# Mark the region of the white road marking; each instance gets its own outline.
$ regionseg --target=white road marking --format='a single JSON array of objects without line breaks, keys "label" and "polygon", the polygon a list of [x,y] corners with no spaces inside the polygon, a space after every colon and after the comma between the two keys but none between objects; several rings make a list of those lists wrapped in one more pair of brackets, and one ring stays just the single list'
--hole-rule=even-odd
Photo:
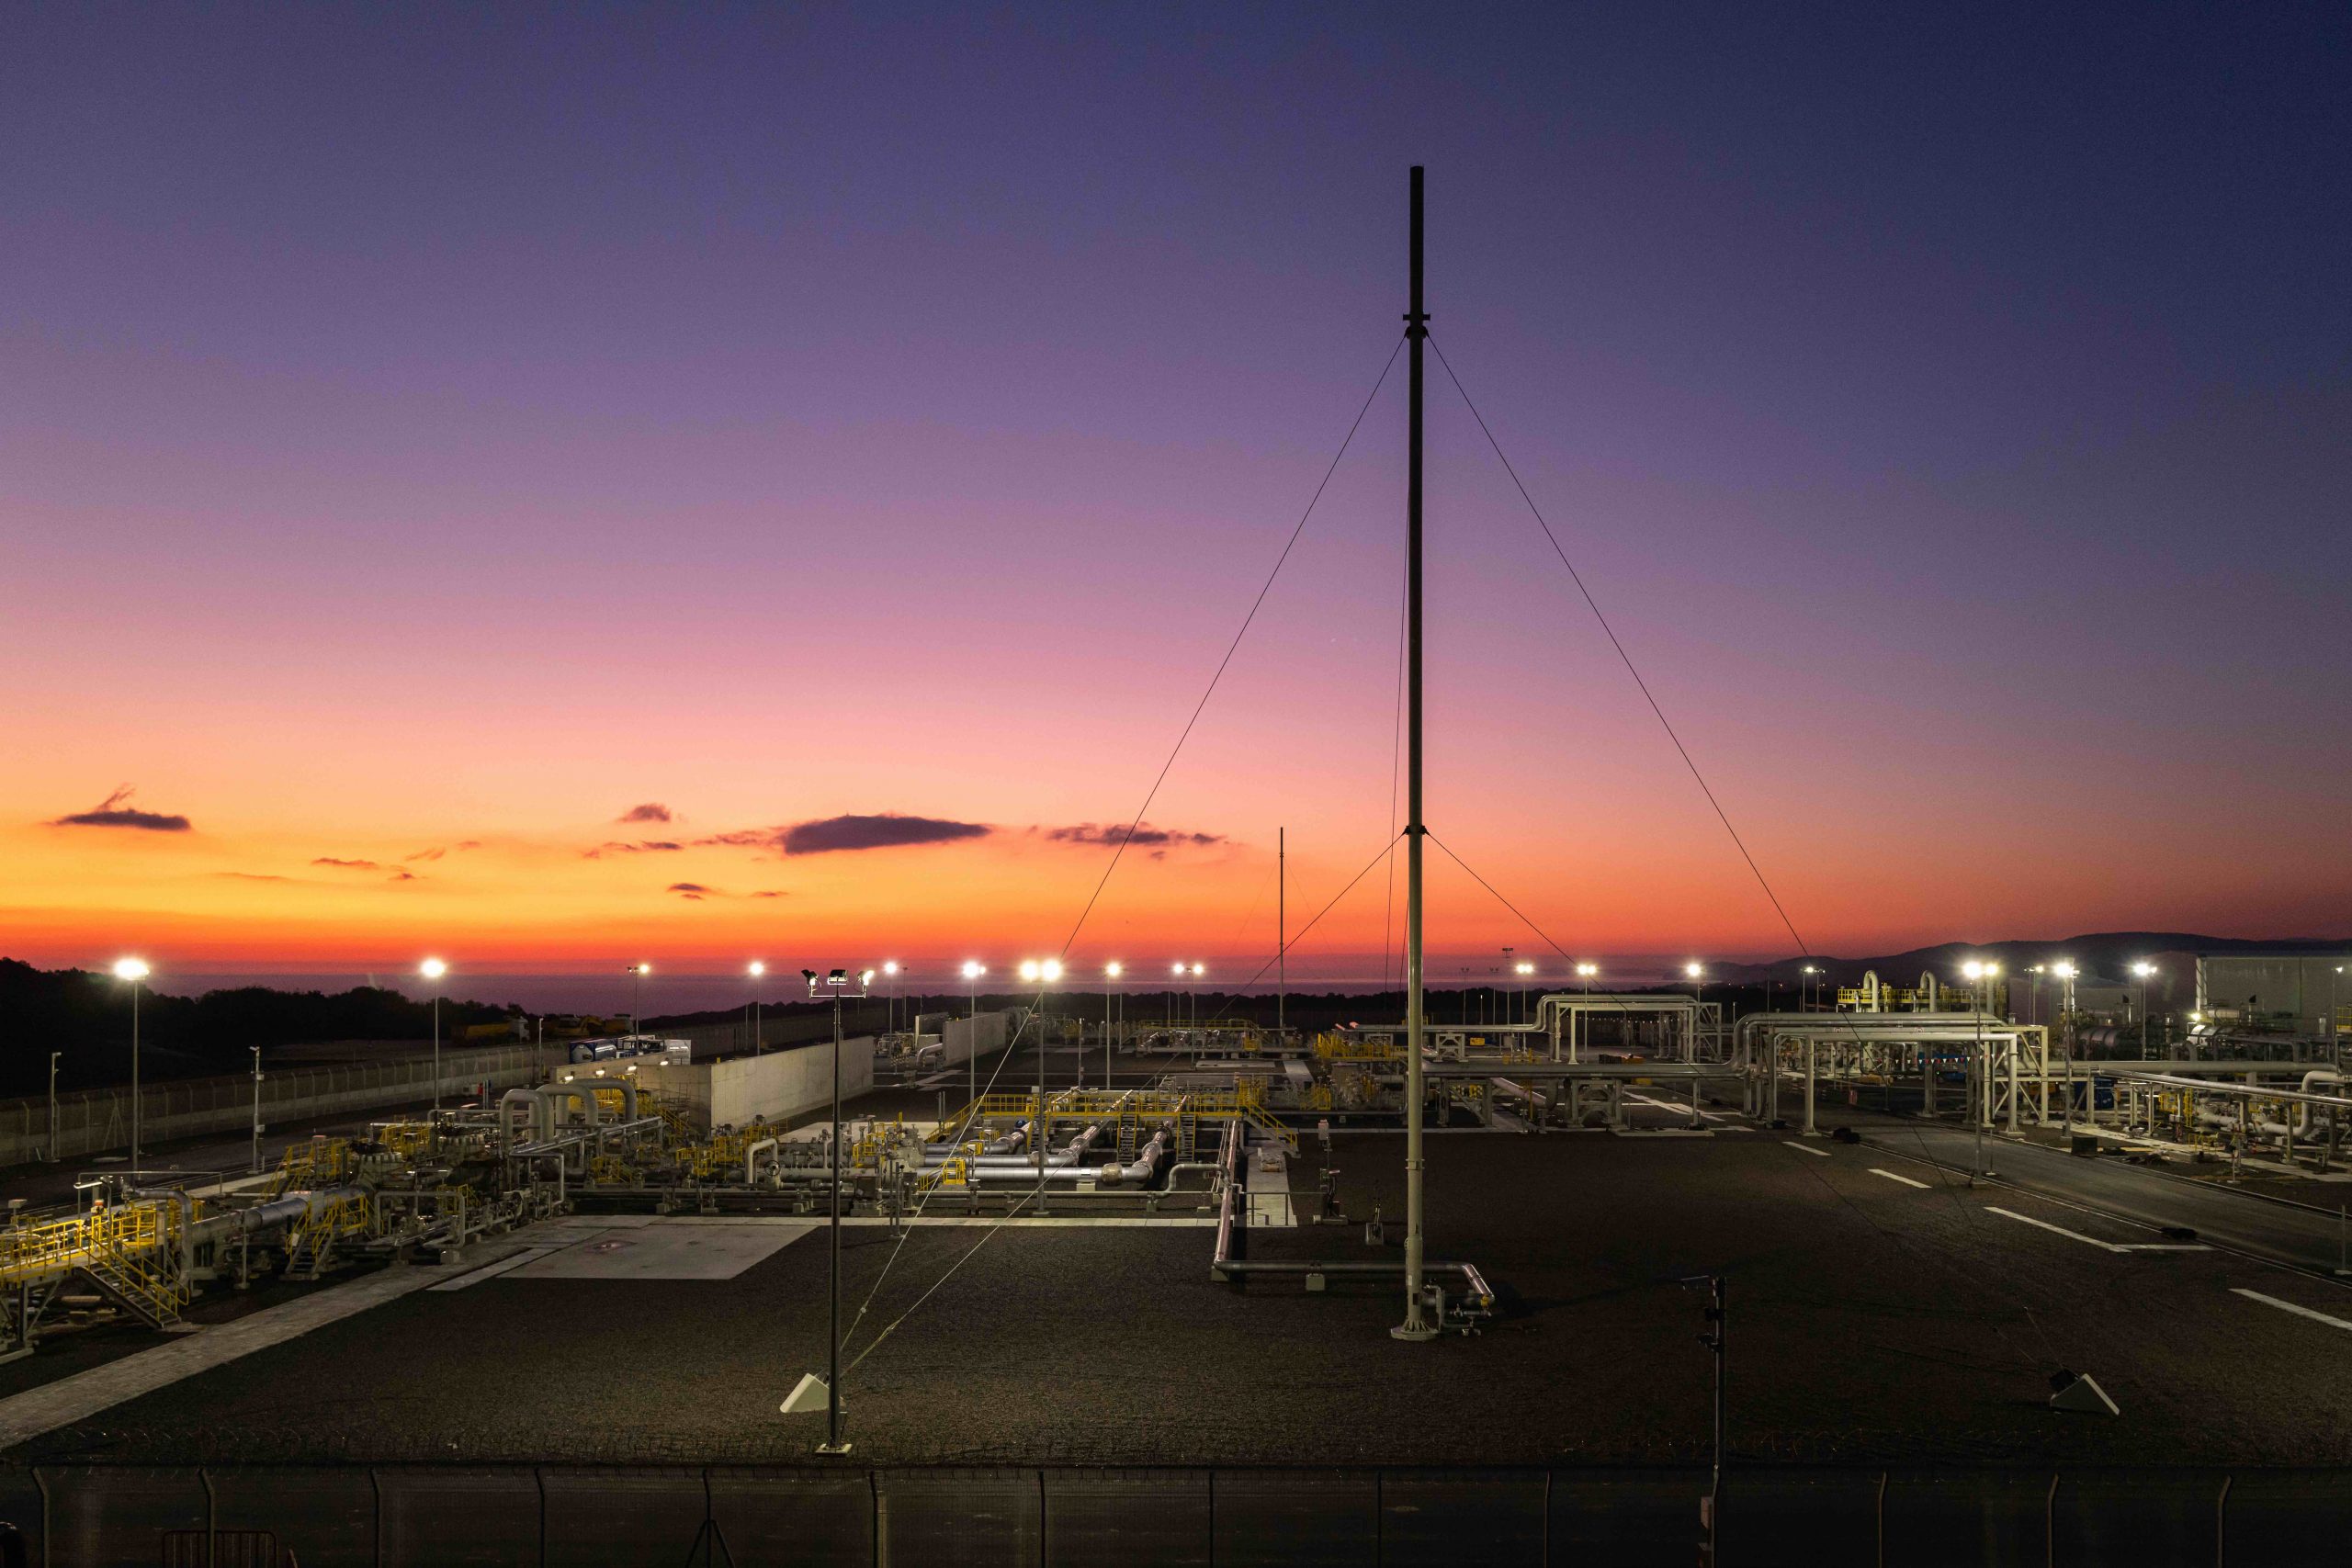
[{"label": "white road marking", "polygon": [[1870,1168],[1870,1172],[1915,1189],[1926,1189],[1930,1185],[1881,1168]]},{"label": "white road marking", "polygon": [[[1662,1110],[1685,1117],[1690,1115],[1690,1108],[1687,1103],[1678,1104],[1638,1094],[1628,1094],[1626,1098],[1636,1103]],[[1724,1114],[1702,1110],[1698,1114],[1706,1121],[1723,1121],[1726,1119]]]},{"label": "white road marking", "polygon": [[1783,1145],[1821,1157],[1831,1157],[1828,1150],[1818,1148],[1798,1142],[1783,1139]]},{"label": "white road marking", "polygon": [[2289,1313],[2352,1332],[2352,1322],[2334,1316],[2245,1288],[2233,1288],[2233,1292]]},{"label": "white road marking", "polygon": [[2039,1219],[1999,1207],[1987,1205],[1986,1212],[2002,1215],[2111,1253],[2211,1251],[2211,1247],[2202,1244],[2120,1244],[2102,1241]]}]

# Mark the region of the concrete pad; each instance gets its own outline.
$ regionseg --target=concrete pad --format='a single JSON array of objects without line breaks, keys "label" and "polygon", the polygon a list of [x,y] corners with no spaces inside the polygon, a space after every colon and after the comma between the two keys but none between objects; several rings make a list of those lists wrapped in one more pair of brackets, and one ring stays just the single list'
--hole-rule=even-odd
[{"label": "concrete pad", "polygon": [[813,1221],[796,1224],[616,1227],[589,1237],[576,1245],[537,1259],[501,1277],[509,1280],[731,1280],[820,1225]]}]

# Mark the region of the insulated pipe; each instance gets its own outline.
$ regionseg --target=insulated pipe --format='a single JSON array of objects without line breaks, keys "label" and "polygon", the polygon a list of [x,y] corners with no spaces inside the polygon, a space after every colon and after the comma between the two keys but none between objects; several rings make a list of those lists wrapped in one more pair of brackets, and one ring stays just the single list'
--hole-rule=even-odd
[{"label": "insulated pipe", "polygon": [[1167,1135],[1164,1130],[1154,1135],[1149,1144],[1139,1151],[1137,1160],[1125,1166],[1115,1162],[1103,1165],[1099,1171],[1099,1180],[1105,1185],[1114,1185],[1130,1181],[1146,1181],[1151,1178],[1165,1149]]},{"label": "insulated pipe", "polygon": [[771,1136],[755,1141],[746,1147],[743,1178],[746,1186],[752,1185],[755,1179],[755,1166],[759,1154],[763,1151],[775,1151],[779,1145],[779,1139]]},{"label": "insulated pipe", "polygon": [[187,1232],[191,1243],[212,1241],[228,1235],[243,1235],[280,1227],[305,1215],[316,1201],[334,1201],[360,1196],[363,1190],[356,1187],[338,1187],[290,1194],[253,1206],[223,1212],[192,1222]]}]

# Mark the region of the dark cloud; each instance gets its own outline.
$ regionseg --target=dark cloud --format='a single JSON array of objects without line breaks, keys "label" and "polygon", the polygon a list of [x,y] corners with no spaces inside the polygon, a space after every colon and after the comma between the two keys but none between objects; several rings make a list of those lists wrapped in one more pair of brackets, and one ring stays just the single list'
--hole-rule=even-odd
[{"label": "dark cloud", "polygon": [[382,870],[379,863],[363,859],[346,859],[332,857],[319,857],[311,862],[313,865],[353,870]]},{"label": "dark cloud", "polygon": [[446,849],[437,847],[406,855],[403,859],[408,862],[434,862],[442,859],[447,852]]},{"label": "dark cloud", "polygon": [[663,840],[640,840],[635,842],[611,841],[582,852],[584,858],[598,859],[609,854],[632,854],[647,852],[680,852],[685,847],[679,842]]},{"label": "dark cloud", "polygon": [[287,883],[298,880],[284,875],[266,874],[254,874],[231,871],[213,873],[215,876],[231,879],[275,883]]},{"label": "dark cloud", "polygon": [[780,898],[787,896],[785,892],[775,890],[754,891],[750,897],[760,899]]},{"label": "dark cloud", "polygon": [[986,825],[895,814],[842,816],[797,824],[784,830],[776,841],[788,856],[948,842],[986,836],[993,830]]},{"label": "dark cloud", "polygon": [[670,886],[665,891],[680,895],[690,900],[698,901],[708,896],[716,894],[717,890],[701,884],[687,882],[679,882]]},{"label": "dark cloud", "polygon": [[1042,830],[1048,841],[1109,847],[1125,841],[1137,847],[1151,846],[1162,851],[1170,847],[1205,846],[1227,842],[1225,835],[1162,829],[1147,823],[1136,825],[1131,832],[1126,826],[1087,823]]},{"label": "dark cloud", "polygon": [[389,880],[397,883],[418,880],[417,874],[403,868],[394,868]]},{"label": "dark cloud", "polygon": [[95,808],[56,818],[49,825],[130,829],[163,832],[185,832],[192,830],[192,824],[186,816],[157,813],[134,808],[126,804],[134,791],[128,784],[117,789]]},{"label": "dark cloud", "polygon": [[672,823],[674,819],[673,812],[666,805],[656,803],[646,803],[634,806],[615,820],[619,823]]}]

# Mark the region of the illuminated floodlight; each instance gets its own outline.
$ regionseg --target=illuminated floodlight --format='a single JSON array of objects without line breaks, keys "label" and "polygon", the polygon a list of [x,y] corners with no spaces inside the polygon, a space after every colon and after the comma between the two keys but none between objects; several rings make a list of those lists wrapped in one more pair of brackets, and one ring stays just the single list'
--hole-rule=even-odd
[{"label": "illuminated floodlight", "polygon": [[1700,979],[1703,973],[1703,966],[1700,962],[1692,961],[1686,964],[1683,970],[1686,976],[1694,980]]},{"label": "illuminated floodlight", "polygon": [[1024,982],[1035,983],[1040,978],[1040,964],[1033,959],[1021,962],[1016,972],[1019,978]]},{"label": "illuminated floodlight", "polygon": [[2156,966],[2147,961],[2139,961],[2132,964],[2132,972],[2135,976],[2145,979],[2156,973]]},{"label": "illuminated floodlight", "polygon": [[150,966],[143,961],[137,958],[126,957],[116,962],[111,970],[117,978],[130,981],[137,981],[147,977],[151,972]]},{"label": "illuminated floodlight", "polygon": [[1981,962],[1970,961],[1962,964],[1962,971],[1963,976],[1972,981],[1983,978],[1985,973],[1985,967]]},{"label": "illuminated floodlight", "polygon": [[424,977],[433,980],[439,980],[447,974],[448,964],[436,957],[428,957],[420,964],[419,973]]},{"label": "illuminated floodlight", "polygon": [[890,976],[896,976],[899,972],[900,965],[895,961],[887,961],[882,966],[882,974]]},{"label": "illuminated floodlight", "polygon": [[766,966],[763,961],[753,960],[747,966],[747,971],[750,976],[756,978],[764,975],[766,971]]},{"label": "illuminated floodlight", "polygon": [[961,974],[967,981],[974,980],[986,973],[985,966],[977,961],[967,961],[961,967]]},{"label": "illuminated floodlight", "polygon": [[831,985],[841,985],[846,983],[846,969],[837,967],[829,971],[827,976],[827,983]]},{"label": "illuminated floodlight", "polygon": [[870,968],[861,972],[859,978],[862,987],[870,987],[876,976],[876,972]]},{"label": "illuminated floodlight", "polygon": [[1124,973],[1124,966],[1119,961],[1111,961],[1104,965],[1104,972],[1107,976],[1113,979],[1118,979]]},{"label": "illuminated floodlight", "polygon": [[1600,972],[1599,964],[1589,962],[1577,964],[1575,971],[1577,976],[1588,979],[1596,976]]},{"label": "illuminated floodlight", "polygon": [[2070,960],[2061,959],[2052,963],[2049,967],[2052,974],[2062,979],[2074,979],[2080,971]]},{"label": "illuminated floodlight", "polygon": [[651,965],[648,963],[641,962],[630,967],[630,972],[640,976],[651,974]]},{"label": "illuminated floodlight", "polygon": [[1205,971],[1204,964],[1195,962],[1191,966],[1190,974],[1196,978],[1204,975]]},{"label": "illuminated floodlight", "polygon": [[1515,965],[1515,972],[1521,976],[1532,976],[1535,971],[1535,966],[1532,963],[1521,962]]},{"label": "illuminated floodlight", "polygon": [[1187,973],[1187,967],[1182,962],[1172,964],[1171,972],[1175,976],[1182,976]]}]

